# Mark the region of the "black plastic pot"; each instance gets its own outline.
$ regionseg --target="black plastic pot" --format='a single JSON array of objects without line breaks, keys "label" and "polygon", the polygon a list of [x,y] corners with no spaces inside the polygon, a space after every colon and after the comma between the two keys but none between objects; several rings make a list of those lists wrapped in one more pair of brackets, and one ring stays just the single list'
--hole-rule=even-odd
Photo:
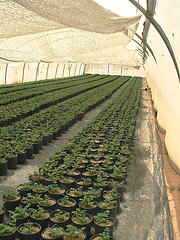
[{"label": "black plastic pot", "polygon": [[83,196],[83,192],[82,195],[78,196],[70,194],[69,194],[71,190],[70,189],[66,192],[66,196],[67,195],[71,198],[75,200],[77,203],[78,205],[80,198],[84,197]]},{"label": "black plastic pot", "polygon": [[49,136],[44,136],[42,140],[42,145],[48,145],[49,141]]},{"label": "black plastic pot", "polygon": [[[100,235],[96,234],[94,235],[89,239],[92,240],[99,240],[98,236]],[[112,236],[111,238],[110,236],[110,240],[113,240]]]},{"label": "black plastic pot", "polygon": [[[87,235],[84,231],[83,234],[84,237],[81,236],[78,240],[89,240],[87,237]],[[68,239],[64,236],[63,235],[63,240],[67,240]]]},{"label": "black plastic pot", "polygon": [[57,202],[57,208],[63,211],[67,212],[71,212],[75,210],[77,205],[76,201],[74,199],[70,198],[70,199],[73,204],[72,206],[65,206],[60,204],[60,198]]},{"label": "black plastic pot", "polygon": [[30,220],[35,223],[37,223],[41,225],[41,228],[42,230],[46,228],[47,227],[48,227],[49,220],[49,216],[48,214],[47,218],[43,219],[39,219],[33,218],[32,214],[30,217]]},{"label": "black plastic pot", "polygon": [[0,212],[0,223],[3,223],[4,217],[4,211]]},{"label": "black plastic pot", "polygon": [[7,165],[8,169],[16,169],[17,165],[17,157],[13,157],[11,158],[10,157],[6,158],[7,160]]},{"label": "black plastic pot", "polygon": [[79,203],[79,207],[84,210],[86,210],[86,212],[93,216],[96,214],[97,214],[98,210],[99,210],[98,207],[98,202],[93,202],[95,203],[94,207],[90,208],[84,207]]},{"label": "black plastic pot", "polygon": [[6,214],[7,212],[7,215],[9,210],[13,210],[18,206],[19,206],[21,199],[21,197],[17,198],[19,199],[13,201],[9,201],[4,199],[5,203],[4,201],[4,208]]},{"label": "black plastic pot", "polygon": [[113,235],[113,231],[115,223],[115,219],[111,217],[109,217],[109,220],[112,221],[112,226],[105,226],[104,224],[104,226],[97,224],[94,220],[95,230],[95,234],[98,234],[104,232],[105,228],[109,228],[111,237]]},{"label": "black plastic pot", "polygon": [[0,176],[3,176],[7,175],[7,161],[4,163],[0,163]]},{"label": "black plastic pot", "polygon": [[71,179],[72,179],[73,182],[63,182],[60,180],[59,179],[60,184],[61,184],[66,188],[68,189],[76,187],[75,186],[75,179],[72,177],[67,177]]},{"label": "black plastic pot", "polygon": [[35,227],[36,227],[40,230],[38,232],[30,234],[23,234],[20,230],[24,225],[24,223],[22,224],[17,227],[18,237],[19,238],[21,239],[19,240],[36,240],[40,238],[41,229],[41,225],[37,223],[33,223]]},{"label": "black plastic pot", "polygon": [[64,191],[61,193],[57,193],[59,192],[53,193],[49,191],[48,192],[48,196],[52,198],[57,200],[58,199],[64,197],[64,193],[66,192],[66,189],[63,187],[60,188]]},{"label": "black plastic pot", "polygon": [[65,229],[67,225],[71,223],[70,212],[61,211],[64,213],[67,213],[69,216],[65,221],[61,222],[57,221],[54,219],[53,218],[56,213],[56,211],[52,211],[54,212],[51,212],[49,218],[51,227],[52,226],[55,224],[59,227],[61,227]]},{"label": "black plastic pot", "polygon": [[26,160],[26,153],[18,153],[17,162],[19,164],[24,164]]},{"label": "black plastic pot", "polygon": [[76,186],[78,187],[82,187],[83,192],[84,190],[88,190],[88,188],[92,186],[92,180],[91,183],[87,184],[86,185],[81,183],[82,181],[82,179],[78,179],[77,181],[76,179]]},{"label": "black plastic pot", "polygon": [[53,204],[51,205],[43,205],[40,203],[38,203],[40,207],[42,207],[46,210],[50,211],[54,211],[56,207],[56,200],[54,199],[50,199],[53,200]]},{"label": "black plastic pot", "polygon": [[76,222],[74,218],[75,217],[71,217],[71,220],[73,224],[74,225],[79,228],[81,228],[85,227],[86,231],[85,229],[87,239],[91,239],[89,238],[93,235],[91,233],[91,229],[93,226],[93,219],[91,215],[87,213],[86,215],[90,220],[90,222],[86,224],[81,224]]},{"label": "black plastic pot", "polygon": [[[43,230],[41,234],[41,240],[50,240],[50,238],[48,237],[43,236],[46,230],[46,229]],[[63,236],[63,232],[62,232],[62,235],[58,237],[55,238],[51,238],[51,240],[62,240],[64,238],[62,237]],[[55,227],[56,228],[56,227]],[[63,230],[64,231],[64,230]]]},{"label": "black plastic pot", "polygon": [[26,149],[26,158],[28,159],[32,159],[33,157],[33,147],[29,147],[31,148]]},{"label": "black plastic pot", "polygon": [[41,147],[41,142],[36,142],[38,143],[34,143],[33,146],[33,153],[35,154],[39,153],[39,151]]},{"label": "black plastic pot", "polygon": [[16,234],[16,229],[13,233],[6,235],[0,235],[0,240],[15,240]]},{"label": "black plastic pot", "polygon": [[22,197],[26,196],[28,193],[32,193],[32,190],[31,189],[21,190],[20,191],[17,187],[17,190],[21,196]]},{"label": "black plastic pot", "polygon": [[[16,217],[16,226],[19,226],[20,224],[28,222],[29,218],[29,214],[24,218],[19,218],[17,219]],[[10,219],[12,220],[14,219],[10,216],[12,215],[9,215]]]},{"label": "black plastic pot", "polygon": [[118,207],[117,203],[113,208],[102,208],[100,204],[99,205],[99,212],[106,212],[104,211],[109,210],[109,216],[113,217],[111,218],[116,218]]}]

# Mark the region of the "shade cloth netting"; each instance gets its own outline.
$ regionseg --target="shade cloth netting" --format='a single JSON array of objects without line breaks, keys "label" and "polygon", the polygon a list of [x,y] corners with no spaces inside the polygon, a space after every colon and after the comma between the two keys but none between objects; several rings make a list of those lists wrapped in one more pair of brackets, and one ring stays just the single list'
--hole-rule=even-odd
[{"label": "shade cloth netting", "polygon": [[119,64],[133,66],[142,64],[136,57],[136,51],[127,51],[126,46],[132,39],[135,32],[136,32],[140,16],[130,17],[121,17],[105,9],[101,6],[91,0],[32,0],[0,0],[0,62],[3,63],[7,61],[3,59],[26,62],[48,61],[59,62],[65,62],[70,61],[74,62],[97,63]]}]

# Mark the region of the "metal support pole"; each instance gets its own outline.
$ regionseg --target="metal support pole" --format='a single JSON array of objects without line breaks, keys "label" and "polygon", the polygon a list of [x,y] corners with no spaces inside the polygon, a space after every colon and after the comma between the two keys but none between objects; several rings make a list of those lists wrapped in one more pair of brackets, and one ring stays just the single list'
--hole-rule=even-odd
[{"label": "metal support pole", "polygon": [[75,76],[77,67],[78,64],[76,64],[74,72],[74,76]]},{"label": "metal support pole", "polygon": [[26,63],[23,64],[22,77],[22,84],[24,81],[25,69],[25,67]]},{"label": "metal support pole", "polygon": [[84,64],[83,76],[86,72],[86,70],[87,64]]},{"label": "metal support pole", "polygon": [[37,79],[39,71],[39,66],[41,62],[39,62],[37,66],[36,72],[35,81],[37,81]]},{"label": "metal support pole", "polygon": [[69,68],[68,66],[69,74],[69,78],[70,76],[72,66],[72,64],[70,64]]},{"label": "metal support pole", "polygon": [[7,83],[7,75],[8,67],[8,63],[6,64],[5,73],[5,86]]},{"label": "metal support pole", "polygon": [[135,0],[129,0],[132,4],[136,6],[145,16],[152,24],[158,32],[165,44],[170,54],[172,59],[178,76],[179,81],[180,83],[180,73],[178,65],[176,59],[175,55],[170,42],[167,36],[164,31],[159,24],[153,17],[153,16],[148,12]]},{"label": "metal support pole", "polygon": [[58,70],[59,64],[57,64],[55,74],[55,78],[56,80]]},{"label": "metal support pole", "polygon": [[81,64],[79,70],[79,76],[80,74],[81,66],[84,64]]},{"label": "metal support pole", "polygon": [[64,75],[64,73],[66,64],[64,64],[63,69],[62,78]]},{"label": "metal support pole", "polygon": [[46,77],[46,81],[48,78],[49,67],[50,63],[49,62],[47,66]]},{"label": "metal support pole", "polygon": [[149,44],[138,34],[136,33],[135,35],[139,38],[148,49],[151,53],[157,65],[157,61],[153,51]]},{"label": "metal support pole", "polygon": [[108,66],[108,76],[109,74],[109,64]]}]

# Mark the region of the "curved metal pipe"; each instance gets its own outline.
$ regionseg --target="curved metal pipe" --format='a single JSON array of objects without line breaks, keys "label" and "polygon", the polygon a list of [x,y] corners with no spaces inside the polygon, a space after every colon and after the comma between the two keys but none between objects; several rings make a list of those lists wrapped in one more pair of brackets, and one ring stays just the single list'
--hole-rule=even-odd
[{"label": "curved metal pipe", "polygon": [[171,45],[169,40],[167,36],[164,31],[159,24],[153,17],[153,16],[148,13],[136,0],[129,0],[132,4],[136,6],[146,17],[152,24],[158,32],[163,40],[170,54],[172,59],[178,76],[179,81],[180,83],[180,73],[179,69],[174,52]]}]

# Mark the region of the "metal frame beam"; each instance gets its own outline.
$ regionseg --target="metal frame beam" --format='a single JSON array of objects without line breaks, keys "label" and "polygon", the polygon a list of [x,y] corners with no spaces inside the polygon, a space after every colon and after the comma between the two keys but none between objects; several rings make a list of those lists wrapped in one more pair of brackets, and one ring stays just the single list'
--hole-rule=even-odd
[{"label": "metal frame beam", "polygon": [[133,5],[139,9],[152,24],[158,32],[163,40],[170,54],[172,59],[178,76],[179,81],[180,83],[180,73],[179,69],[174,52],[171,45],[169,40],[163,29],[161,27],[159,23],[154,19],[152,15],[148,12],[135,0],[129,0]]}]

